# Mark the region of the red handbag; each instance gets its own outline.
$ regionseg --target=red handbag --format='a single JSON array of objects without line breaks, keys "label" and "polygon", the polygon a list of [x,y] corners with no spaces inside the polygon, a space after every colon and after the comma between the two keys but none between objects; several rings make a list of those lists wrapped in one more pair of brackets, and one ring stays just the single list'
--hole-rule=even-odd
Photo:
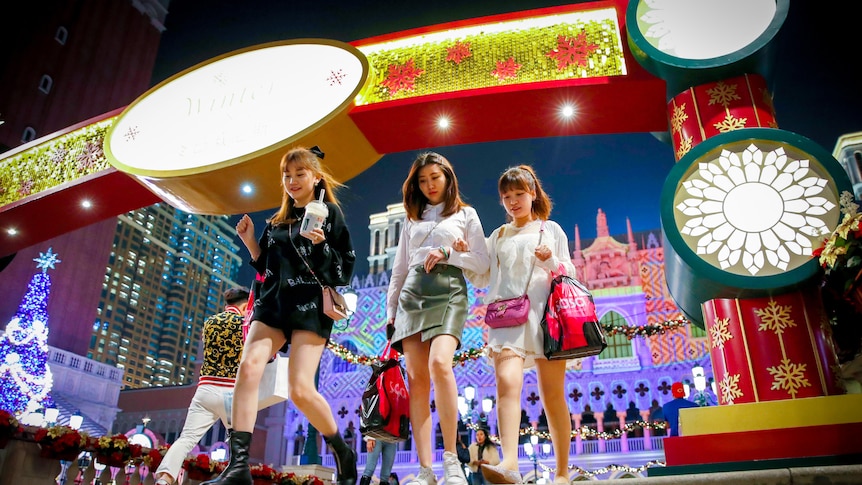
[{"label": "red handbag", "polygon": [[379,362],[372,364],[372,373],[361,399],[360,404],[360,432],[364,435],[386,442],[398,442],[407,440],[410,436],[409,407],[409,395],[400,361],[398,352],[390,346],[388,342]]},{"label": "red handbag", "polygon": [[597,355],[607,347],[606,337],[598,318],[593,297],[587,288],[575,279],[566,275],[561,271],[559,275],[554,275],[546,306],[545,314],[541,323],[544,340],[544,354],[550,360],[575,359]]},{"label": "red handbag", "polygon": [[[527,292],[535,265],[535,257],[531,265],[528,280],[523,294],[517,297],[508,299],[498,300],[487,305],[484,322],[491,328],[502,328],[515,326],[523,324],[527,322],[529,316],[530,302]],[[539,241],[537,246],[541,244],[544,226],[544,221],[542,221],[539,232]]]}]

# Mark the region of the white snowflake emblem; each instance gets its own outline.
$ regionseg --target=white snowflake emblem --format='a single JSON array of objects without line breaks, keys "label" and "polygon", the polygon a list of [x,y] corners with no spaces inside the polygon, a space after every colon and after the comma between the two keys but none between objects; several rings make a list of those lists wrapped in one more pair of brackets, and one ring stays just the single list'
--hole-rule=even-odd
[{"label": "white snowflake emblem", "polygon": [[813,246],[820,243],[820,234],[828,230],[826,217],[836,206],[826,187],[829,181],[812,172],[808,160],[794,160],[789,158],[782,148],[765,151],[752,144],[739,154],[724,149],[716,160],[702,163],[682,184],[683,190],[677,196],[677,219],[685,222],[680,232],[699,255],[711,255],[721,269],[760,275],[768,264],[770,275],[786,271],[794,254],[801,264],[810,258]]}]

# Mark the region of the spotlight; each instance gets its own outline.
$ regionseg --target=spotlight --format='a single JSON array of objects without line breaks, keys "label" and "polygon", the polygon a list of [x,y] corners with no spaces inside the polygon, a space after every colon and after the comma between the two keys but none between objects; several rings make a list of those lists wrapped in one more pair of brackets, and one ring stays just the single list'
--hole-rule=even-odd
[{"label": "spotlight", "polygon": [[81,201],[81,206],[86,209],[87,209],[91,208],[93,204],[92,203],[89,199],[85,199]]},{"label": "spotlight", "polygon": [[444,116],[439,117],[437,123],[438,128],[442,129],[446,129],[450,126],[450,122],[448,118]]},{"label": "spotlight", "polygon": [[245,194],[249,194],[253,193],[254,190],[252,185],[247,183],[241,187],[241,191]]}]

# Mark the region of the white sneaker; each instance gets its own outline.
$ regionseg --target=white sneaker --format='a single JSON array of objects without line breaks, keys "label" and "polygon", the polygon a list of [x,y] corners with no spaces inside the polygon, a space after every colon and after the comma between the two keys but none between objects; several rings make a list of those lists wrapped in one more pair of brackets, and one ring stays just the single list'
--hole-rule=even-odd
[{"label": "white sneaker", "polygon": [[420,467],[419,473],[413,478],[405,483],[403,485],[438,485],[438,481],[436,476],[433,471],[431,467]]},{"label": "white sneaker", "polygon": [[452,452],[443,452],[443,464],[445,480],[445,485],[466,485],[468,483],[464,474],[464,470],[456,454]]}]

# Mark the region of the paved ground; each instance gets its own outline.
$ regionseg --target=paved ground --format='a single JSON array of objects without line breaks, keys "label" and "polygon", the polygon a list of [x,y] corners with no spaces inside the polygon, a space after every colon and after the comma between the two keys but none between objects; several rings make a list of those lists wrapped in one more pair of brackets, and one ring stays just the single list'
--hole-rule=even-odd
[{"label": "paved ground", "polygon": [[651,485],[681,485],[685,484],[740,485],[862,485],[862,465],[843,465],[837,466],[786,468],[738,472],[727,472],[669,476],[629,479],[603,480],[603,483],[611,484],[632,485],[640,483]]}]

